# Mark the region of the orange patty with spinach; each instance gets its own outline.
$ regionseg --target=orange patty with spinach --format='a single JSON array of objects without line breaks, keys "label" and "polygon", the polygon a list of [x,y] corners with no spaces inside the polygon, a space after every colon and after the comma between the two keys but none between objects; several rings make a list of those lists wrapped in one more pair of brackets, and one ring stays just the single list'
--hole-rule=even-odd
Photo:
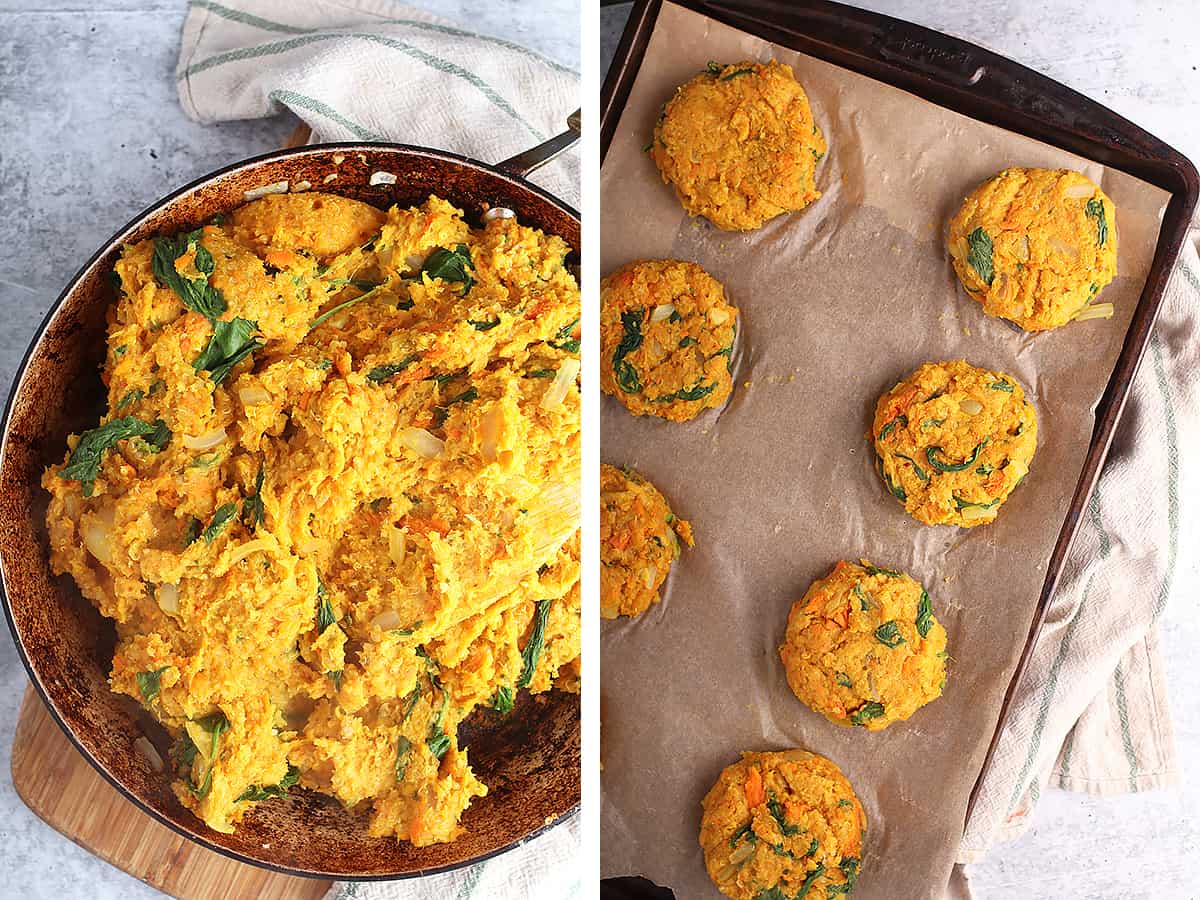
[{"label": "orange patty with spinach", "polygon": [[1112,317],[1112,303],[1092,303],[1100,291],[1115,277],[1117,262],[1117,235],[1114,205],[1104,192],[1084,175],[1074,171],[1010,167],[987,180],[968,195],[949,225],[948,247],[955,270],[967,293],[982,305],[987,314],[1010,320],[1028,331],[1050,330],[1074,320]]},{"label": "orange patty with spinach", "polygon": [[887,488],[914,518],[927,524],[948,524],[969,527],[992,521],[1015,487],[1025,478],[1037,446],[1037,414],[1020,385],[1010,376],[977,368],[962,360],[925,364],[878,399],[872,430],[878,470]]},{"label": "orange patty with spinach", "polygon": [[724,769],[704,799],[699,839],[710,878],[722,893],[735,900],[787,900],[831,897],[851,893],[859,874],[867,825],[865,813],[848,780],[832,761],[803,750],[795,749],[778,752],[743,752],[741,760]]},{"label": "orange patty with spinach", "polygon": [[634,261],[610,274],[601,283],[601,389],[616,398],[634,415],[654,415],[674,421],[688,421],[707,409],[721,407],[732,391],[732,351],[737,328],[738,309],[727,302],[722,285],[697,264],[671,260]]},{"label": "orange patty with spinach", "polygon": [[805,92],[796,81],[790,67],[773,60],[765,64],[747,61],[722,66],[715,63],[680,87],[663,108],[649,151],[665,182],[671,183],[689,215],[704,216],[718,228],[729,230],[753,230],[781,213],[800,210],[821,196],[815,185],[815,170],[826,151],[826,143],[815,122]]},{"label": "orange patty with spinach", "polygon": [[601,470],[601,614],[603,618],[639,615],[660,599],[659,591],[680,551],[680,539],[690,547],[695,544],[690,524],[674,515],[660,492],[637,472],[627,467],[621,469],[602,463]]},{"label": "orange patty with spinach", "polygon": [[916,710],[940,696],[945,680],[946,632],[934,616],[930,599],[923,587],[908,575],[861,561],[861,565],[842,560],[828,575],[814,582],[790,611],[785,641],[779,650],[790,688],[802,702],[837,724],[860,726],[874,732],[911,716]]}]

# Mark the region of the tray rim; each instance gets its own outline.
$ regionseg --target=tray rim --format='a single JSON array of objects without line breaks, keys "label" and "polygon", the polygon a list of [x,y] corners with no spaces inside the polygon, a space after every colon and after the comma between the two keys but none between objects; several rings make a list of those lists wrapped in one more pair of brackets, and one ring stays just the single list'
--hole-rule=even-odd
[{"label": "tray rim", "polygon": [[[1148,347],[1169,277],[1179,256],[1200,196],[1200,178],[1194,165],[1177,150],[1101,104],[1043,74],[968,41],[885,15],[826,0],[669,0],[676,5],[752,35],[899,88],[935,105],[1075,153],[1136,177],[1172,194],[1163,217],[1152,263],[1117,358],[1096,409],[1092,438],[1054,546],[1024,645],[1006,689],[987,750],[970,793],[963,821],[964,833],[1009,715],[1016,690],[1022,681],[1051,604],[1062,570],[1103,467],[1136,373]],[[635,0],[601,89],[601,169],[639,71],[664,0]],[[1064,121],[1037,120],[1032,111],[970,92],[983,68],[1027,89],[1026,100],[1055,97],[1090,117],[1088,134],[1068,130]],[[852,45],[851,36],[861,32],[895,38],[898,46],[977,64],[963,86],[937,82],[956,73],[891,51],[892,59],[884,58],[881,44],[873,57]],[[819,37],[780,30],[781,24],[744,11],[772,11],[829,26]],[[971,109],[971,100],[983,105]]]}]

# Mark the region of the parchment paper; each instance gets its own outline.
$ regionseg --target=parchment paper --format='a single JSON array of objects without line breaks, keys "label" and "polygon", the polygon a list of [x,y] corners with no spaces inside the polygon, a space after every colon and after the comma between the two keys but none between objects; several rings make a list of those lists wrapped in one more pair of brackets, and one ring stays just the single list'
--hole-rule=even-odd
[{"label": "parchment paper", "polygon": [[[602,170],[602,272],[641,257],[697,261],[723,283],[742,316],[735,393],[725,408],[683,425],[629,415],[612,397],[602,400],[602,458],[641,470],[695,528],[697,546],[676,563],[662,602],[638,619],[604,623],[602,634],[602,876],[643,874],[687,900],[721,897],[707,877],[697,839],[703,794],[741,751],[802,747],[832,758],[846,773],[868,811],[869,831],[857,898],[941,897],[962,834],[966,807],[1031,622],[1052,549],[1088,449],[1095,413],[1147,274],[1168,195],[1144,182],[1024,137],[957,115],[897,89],[766,42],[666,2]],[[831,148],[817,181],[824,194],[814,205],[748,234],[721,232],[686,215],[643,151],[663,101],[707,63],[772,58],[791,64]],[[1116,303],[1117,315],[1034,337],[989,317],[957,285],[943,243],[945,224],[969,189],[1007,165],[1077,168],[1101,185],[1116,204],[1120,274],[1099,299]],[[952,662],[944,696],[909,719],[877,734],[831,725],[791,695],[777,654],[791,603],[841,558],[860,558],[910,573],[925,584],[948,634]],[[924,361],[955,358],[1018,377],[1038,409],[1040,445],[1029,475],[992,524],[968,530],[920,525],[882,488],[866,435],[877,396]]]}]

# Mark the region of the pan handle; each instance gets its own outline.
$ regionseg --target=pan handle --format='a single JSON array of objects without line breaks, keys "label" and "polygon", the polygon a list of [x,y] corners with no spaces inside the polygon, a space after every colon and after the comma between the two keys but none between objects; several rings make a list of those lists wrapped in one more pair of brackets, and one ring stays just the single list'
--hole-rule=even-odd
[{"label": "pan handle", "polygon": [[534,147],[498,163],[496,167],[505,173],[524,178],[534,171],[557,157],[579,140],[581,133],[581,110],[576,109],[567,119],[567,130]]}]

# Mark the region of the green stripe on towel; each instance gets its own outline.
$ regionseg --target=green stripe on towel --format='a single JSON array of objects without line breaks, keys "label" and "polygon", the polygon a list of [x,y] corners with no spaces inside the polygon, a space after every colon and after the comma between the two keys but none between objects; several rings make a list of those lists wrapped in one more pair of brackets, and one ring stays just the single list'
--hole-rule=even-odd
[{"label": "green stripe on towel", "polygon": [[275,90],[270,92],[268,96],[272,100],[289,105],[295,105],[319,114],[349,129],[361,140],[381,141],[386,139],[381,135],[366,128],[350,120],[323,102],[309,96],[286,90]]},{"label": "green stripe on towel", "polygon": [[312,33],[312,29],[299,28],[262,18],[252,14],[229,8],[209,0],[190,0],[189,6],[206,10],[215,14],[221,18],[269,31],[293,34],[303,34]]},{"label": "green stripe on towel", "polygon": [[482,877],[484,870],[490,861],[489,859],[472,867],[468,872],[462,883],[458,892],[455,896],[455,900],[468,900],[473,894],[475,889]]},{"label": "green stripe on towel", "polygon": [[[457,37],[467,37],[506,48],[542,63],[562,73],[576,75],[577,72],[527,47],[504,39],[426,21],[406,19],[380,18],[377,24],[397,25]],[[238,11],[209,0],[190,0],[190,6],[207,10],[225,19],[271,31],[294,34],[312,34],[318,30],[292,26]]]},{"label": "green stripe on towel", "polygon": [[545,140],[545,136],[526,121],[503,96],[476,74],[454,63],[436,56],[399,40],[375,34],[352,32],[333,32],[335,33],[303,35],[283,41],[235,50],[221,53],[188,67],[180,76],[181,80],[231,62],[275,56],[306,45],[345,38],[356,38],[398,50],[436,70],[465,80],[479,91],[495,106],[517,121],[538,141]]},{"label": "green stripe on towel", "polygon": [[[1166,375],[1161,341],[1156,331],[1151,338],[1151,348],[1156,380],[1163,403],[1166,429],[1168,468],[1168,519],[1169,533],[1167,570],[1154,608],[1155,623],[1161,615],[1170,592],[1177,561],[1179,524],[1179,494],[1178,490],[1179,466],[1178,434],[1173,400]],[[1184,264],[1181,269],[1200,293],[1200,283]]]},{"label": "green stripe on towel", "polygon": [[1132,741],[1125,687],[1124,671],[1119,661],[1113,673],[1113,679],[1116,705],[1122,733],[1122,743],[1126,759],[1129,765],[1130,779],[1130,788],[1132,792],[1138,792],[1137,778],[1139,767]]}]

